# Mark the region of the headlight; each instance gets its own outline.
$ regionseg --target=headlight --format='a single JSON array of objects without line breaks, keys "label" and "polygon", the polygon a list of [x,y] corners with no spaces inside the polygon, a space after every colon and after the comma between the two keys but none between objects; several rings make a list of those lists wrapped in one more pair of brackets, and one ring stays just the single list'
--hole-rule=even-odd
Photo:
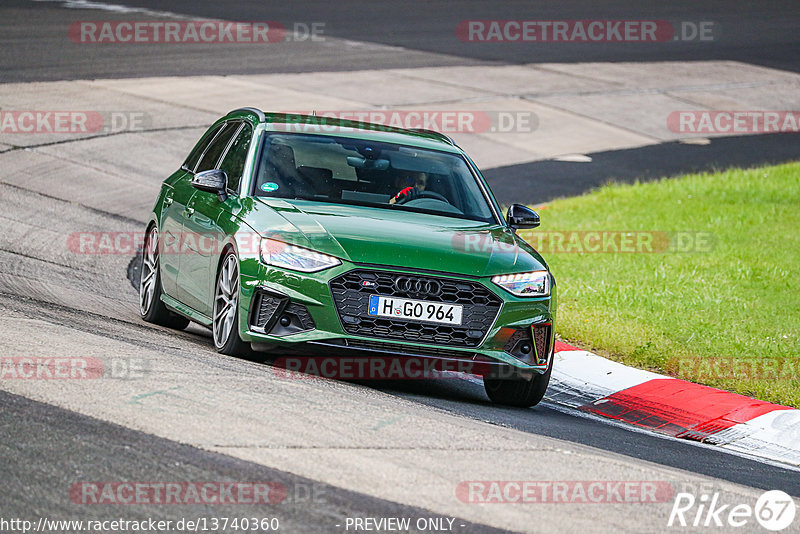
[{"label": "headlight", "polygon": [[271,239],[262,238],[260,245],[260,255],[262,262],[269,265],[308,273],[320,271],[341,264],[340,260],[334,257],[311,250]]},{"label": "headlight", "polygon": [[494,276],[491,281],[513,295],[520,297],[545,297],[550,295],[550,276],[548,271],[536,271],[534,272]]}]

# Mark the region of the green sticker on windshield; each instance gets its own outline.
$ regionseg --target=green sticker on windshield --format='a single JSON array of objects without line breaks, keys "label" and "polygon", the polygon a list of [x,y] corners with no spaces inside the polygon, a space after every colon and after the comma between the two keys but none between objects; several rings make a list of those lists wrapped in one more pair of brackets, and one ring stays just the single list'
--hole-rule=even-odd
[{"label": "green sticker on windshield", "polygon": [[272,192],[276,191],[279,187],[277,183],[271,182],[267,182],[261,185],[261,189],[266,192]]}]

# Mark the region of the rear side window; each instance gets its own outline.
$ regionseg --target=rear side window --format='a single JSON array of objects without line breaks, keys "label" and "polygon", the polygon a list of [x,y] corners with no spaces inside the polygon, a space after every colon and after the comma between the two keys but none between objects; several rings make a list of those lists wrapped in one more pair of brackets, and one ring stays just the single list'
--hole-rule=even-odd
[{"label": "rear side window", "polygon": [[228,175],[228,188],[232,191],[238,191],[239,186],[246,161],[246,159],[252,136],[252,129],[249,125],[245,124],[236,137],[227,152],[219,167],[223,171]]},{"label": "rear side window", "polygon": [[216,134],[225,124],[221,124],[209,129],[195,146],[187,158],[183,165],[186,170],[193,171],[203,153],[213,139]]},{"label": "rear side window", "polygon": [[220,157],[230,141],[232,137],[242,123],[238,122],[228,122],[210,144],[201,159],[195,171],[200,172],[207,170],[214,169]]}]

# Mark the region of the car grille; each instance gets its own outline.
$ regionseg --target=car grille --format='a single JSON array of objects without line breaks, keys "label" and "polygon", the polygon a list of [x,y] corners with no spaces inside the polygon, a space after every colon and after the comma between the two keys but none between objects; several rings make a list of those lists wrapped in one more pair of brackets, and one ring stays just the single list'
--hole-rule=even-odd
[{"label": "car grille", "polygon": [[[331,280],[330,288],[342,326],[347,333],[366,337],[416,341],[433,344],[468,347],[475,347],[479,345],[494,322],[503,301],[482,284],[472,281],[450,279],[425,275],[369,270],[353,270]],[[370,295],[394,296],[404,298],[463,305],[462,324],[458,326],[433,323],[425,323],[387,317],[368,316],[367,312]]]}]

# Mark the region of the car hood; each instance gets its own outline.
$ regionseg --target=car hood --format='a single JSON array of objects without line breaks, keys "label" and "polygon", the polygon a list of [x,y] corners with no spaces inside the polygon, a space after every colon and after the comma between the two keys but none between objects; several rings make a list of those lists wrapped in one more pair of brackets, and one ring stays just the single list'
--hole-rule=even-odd
[{"label": "car hood", "polygon": [[476,276],[484,276],[546,269],[546,265],[538,253],[512,232],[500,225],[405,211],[299,200],[257,199],[244,217],[247,224],[261,235],[311,249],[356,263],[403,267]]}]

